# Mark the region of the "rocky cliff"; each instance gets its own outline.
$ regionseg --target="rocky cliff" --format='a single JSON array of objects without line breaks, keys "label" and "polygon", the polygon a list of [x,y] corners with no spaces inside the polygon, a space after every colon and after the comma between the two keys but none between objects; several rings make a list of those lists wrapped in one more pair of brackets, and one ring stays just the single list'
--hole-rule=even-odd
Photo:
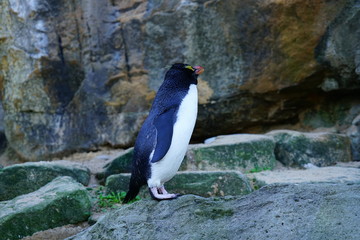
[{"label": "rocky cliff", "polygon": [[[358,97],[360,90],[360,1],[346,0],[271,0],[261,1],[245,0],[211,1],[195,0],[173,1],[135,0],[87,1],[83,0],[63,1],[48,1],[44,0],[24,1],[5,0],[0,2],[0,94],[4,112],[4,129],[8,144],[18,155],[27,160],[46,159],[76,151],[96,149],[101,146],[124,147],[131,146],[167,69],[173,62],[185,62],[204,66],[206,70],[199,80],[200,102],[199,116],[193,140],[197,141],[220,134],[244,132],[259,133],[282,126],[299,130],[303,129],[310,130],[323,127],[344,132],[360,112],[360,101]],[[359,127],[349,133],[354,142],[359,142]],[[357,147],[353,147],[354,156],[359,156]]]}]

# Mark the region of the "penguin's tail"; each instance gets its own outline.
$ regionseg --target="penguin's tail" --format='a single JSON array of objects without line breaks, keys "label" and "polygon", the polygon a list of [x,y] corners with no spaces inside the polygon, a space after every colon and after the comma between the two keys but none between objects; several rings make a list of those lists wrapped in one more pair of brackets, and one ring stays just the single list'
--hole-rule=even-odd
[{"label": "penguin's tail", "polygon": [[141,184],[137,181],[131,177],[129,185],[129,189],[123,201],[123,203],[128,203],[132,200],[135,199],[139,192],[141,187],[144,184]]}]

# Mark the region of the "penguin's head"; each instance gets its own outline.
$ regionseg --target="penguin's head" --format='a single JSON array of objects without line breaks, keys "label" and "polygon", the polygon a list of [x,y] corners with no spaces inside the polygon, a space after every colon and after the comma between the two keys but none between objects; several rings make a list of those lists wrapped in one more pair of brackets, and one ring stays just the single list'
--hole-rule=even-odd
[{"label": "penguin's head", "polygon": [[204,68],[200,66],[194,66],[194,67],[188,64],[180,63],[176,63],[172,65],[172,67],[166,72],[165,76],[165,80],[164,82],[166,86],[175,87],[184,86],[182,87],[187,87],[191,84],[197,84],[197,80],[198,76],[204,72]]},{"label": "penguin's head", "polygon": [[204,68],[200,66],[192,66],[188,64],[180,63],[176,63],[172,65],[171,69],[177,69],[186,71],[193,74],[198,75],[202,74],[204,72]]}]

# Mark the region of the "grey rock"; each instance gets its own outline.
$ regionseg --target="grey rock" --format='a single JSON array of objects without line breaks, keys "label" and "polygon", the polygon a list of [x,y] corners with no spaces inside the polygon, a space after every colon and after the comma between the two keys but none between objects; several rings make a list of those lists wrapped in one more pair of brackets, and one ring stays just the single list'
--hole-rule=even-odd
[{"label": "grey rock", "polygon": [[342,239],[357,240],[360,233],[358,226],[358,217],[360,213],[359,203],[360,199],[360,185],[334,184],[283,184],[279,185],[269,185],[244,197],[206,198],[191,195],[187,195],[171,201],[161,201],[143,200],[120,208],[109,213],[97,223],[85,231],[67,239],[67,240],[128,239],[222,239],[274,239],[278,240],[299,239],[307,240],[318,239],[326,239],[333,240]]},{"label": "grey rock", "polygon": [[54,162],[30,162],[22,164],[17,164],[0,169],[0,201],[11,199],[19,195],[26,194],[36,190],[40,188],[59,176],[69,176],[76,180],[84,185],[88,184],[90,180],[90,173],[89,169],[79,164],[65,161],[56,161]]},{"label": "grey rock", "polygon": [[181,169],[192,170],[238,170],[243,172],[267,169],[272,169],[275,165],[276,160],[274,155],[275,143],[273,138],[265,135],[247,134],[236,134],[232,135],[217,136],[214,141],[207,144],[198,144],[190,145],[189,149],[186,154],[186,158]]},{"label": "grey rock", "polygon": [[348,130],[347,135],[349,136],[351,140],[351,144],[352,156],[354,161],[360,161],[360,115],[359,115],[353,120],[352,125]]},{"label": "grey rock", "polygon": [[301,124],[304,129],[324,129],[321,131],[330,131],[336,133],[345,133],[347,128],[352,125],[352,122],[356,116],[360,114],[360,100],[351,100],[353,97],[352,93],[347,95],[341,98],[330,96],[325,100],[328,103],[325,105],[317,105],[310,109],[308,109],[301,114]]},{"label": "grey rock", "polygon": [[[193,171],[189,172],[178,172],[170,181],[166,183],[166,190],[172,193],[187,194],[194,194],[205,197],[215,196],[236,195],[246,195],[252,191],[249,181],[246,176],[245,176],[239,172],[233,171],[202,171],[196,172]],[[107,178],[106,184],[107,192],[109,193],[114,192],[127,191],[131,174],[116,174],[118,175],[113,175]],[[139,193],[141,197],[149,198],[149,194],[146,187]]]},{"label": "grey rock", "polygon": [[105,182],[106,178],[110,176],[110,175],[122,173],[127,173],[131,172],[131,168],[133,157],[133,148],[130,148],[123,152],[117,157],[112,160],[102,168],[104,169],[96,175],[97,179],[98,179],[102,182]]},{"label": "grey rock", "polygon": [[358,1],[348,1],[347,5],[342,10],[334,21],[330,24],[319,45],[317,50],[319,51],[318,56],[319,61],[326,64],[332,68],[331,77],[334,83],[336,82],[337,88],[358,88],[360,85],[360,45],[359,47],[360,30],[358,26],[360,23],[360,9]]},{"label": "grey rock", "polygon": [[90,216],[91,202],[87,191],[84,186],[69,177],[58,177],[51,182],[34,192],[20,196],[11,200],[0,202],[0,232],[1,238],[5,240],[20,239],[26,236],[31,235],[36,232],[68,224],[81,222],[86,220]]},{"label": "grey rock", "polygon": [[305,165],[310,163],[319,167],[333,165],[337,162],[344,162],[351,161],[350,139],[345,135],[321,132],[319,133],[305,133],[287,130],[276,130],[268,133],[269,136],[273,136],[276,142],[275,153],[277,160],[281,162],[286,166],[297,167],[305,167]]}]

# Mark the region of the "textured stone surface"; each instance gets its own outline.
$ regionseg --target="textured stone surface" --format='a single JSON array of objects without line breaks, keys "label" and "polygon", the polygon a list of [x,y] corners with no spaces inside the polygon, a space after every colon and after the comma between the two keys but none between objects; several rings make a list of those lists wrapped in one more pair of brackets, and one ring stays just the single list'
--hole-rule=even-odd
[{"label": "textured stone surface", "polygon": [[271,171],[264,171],[256,173],[248,174],[247,175],[257,186],[261,186],[276,183],[333,183],[356,184],[360,184],[360,163],[353,166],[349,165],[352,163],[342,163],[334,166],[324,167],[314,167],[306,169],[279,169]]},{"label": "textured stone surface", "polygon": [[127,239],[173,239],[176,235],[177,239],[281,239],[302,239],[306,240],[317,239],[327,239],[331,240],[342,239],[357,240],[360,233],[358,226],[360,191],[360,184],[347,185],[343,184],[296,184],[291,185],[270,185],[244,197],[204,198],[191,195],[187,195],[171,201],[161,201],[143,200],[123,207],[109,213],[102,219],[87,230],[73,237],[68,238],[68,240]]},{"label": "textured stone surface", "polygon": [[322,43],[317,50],[318,52],[318,60],[322,63],[326,64],[330,67],[331,71],[326,77],[324,82],[331,86],[326,90],[333,90],[347,88],[359,88],[360,84],[360,45],[359,47],[360,30],[359,26],[360,22],[360,8],[359,1],[353,1],[353,5],[349,2],[345,8],[341,11],[337,17],[329,26],[322,39]]},{"label": "textured stone surface", "polygon": [[131,145],[149,106],[147,96],[150,92],[144,83],[146,77],[130,83],[128,78],[125,45],[123,37],[123,26],[117,19],[119,9],[112,6],[110,0],[100,4],[80,1],[49,2],[40,0],[30,2],[5,1],[1,3],[4,14],[1,19],[4,26],[2,34],[4,43],[1,58],[2,77],[6,79],[3,87],[4,91],[3,102],[6,115],[5,120],[6,135],[11,145],[22,158],[30,160],[37,160],[84,149],[95,149],[100,145],[123,146]]},{"label": "textured stone surface", "polygon": [[81,0],[69,1],[47,1],[43,0],[23,1],[0,1],[0,96],[5,112],[5,133],[10,146],[22,159],[36,161],[77,151],[97,149],[101,146],[130,147],[145,117],[166,70],[172,63],[181,61],[205,66],[206,71],[199,80],[199,116],[194,135],[195,141],[222,134],[243,132],[260,133],[278,125],[300,123],[296,126],[315,127],[305,121],[314,116],[318,116],[316,110],[331,108],[337,104],[328,101],[346,96],[345,104],[340,116],[335,112],[328,113],[332,126],[341,130],[350,124],[342,121],[358,104],[359,86],[359,2],[351,0],[316,0],[312,1],[294,0],[240,1],[236,0],[222,1],[147,1],[143,0],[91,2]]},{"label": "textured stone surface", "polygon": [[184,164],[188,170],[238,170],[245,172],[255,170],[270,169],[275,166],[275,157],[274,153],[275,143],[272,137],[264,136],[266,135],[246,134],[237,134],[233,135],[217,136],[212,142],[205,144],[197,144],[191,145],[186,155],[186,158]]},{"label": "textured stone surface", "polygon": [[25,195],[20,196],[12,200],[0,202],[0,232],[1,238],[5,240],[16,239],[20,239],[25,236],[31,235],[35,232],[68,224],[81,222],[86,220],[90,215],[91,202],[87,192],[84,186],[69,177],[59,177],[36,191]]},{"label": "textured stone surface", "polygon": [[0,201],[11,199],[19,195],[26,194],[36,190],[40,188],[59,176],[69,176],[76,180],[84,185],[88,185],[90,178],[90,170],[79,164],[63,161],[57,162],[34,162],[14,165],[0,169]]},{"label": "textured stone surface", "polygon": [[352,156],[354,161],[360,161],[360,115],[359,115],[353,120],[352,125],[348,130],[348,131],[347,135],[350,137],[351,141]]},{"label": "textured stone surface", "polygon": [[351,148],[350,139],[345,135],[329,133],[304,133],[286,130],[276,130],[266,134],[274,137],[276,144],[275,151],[276,159],[281,162],[286,166],[297,167],[304,167],[305,165],[310,163],[319,167],[333,165],[337,162],[344,162],[351,161]]},{"label": "textured stone surface", "polygon": [[[194,194],[205,197],[215,196],[236,195],[244,195],[250,193],[252,190],[248,180],[244,175],[239,172],[231,171],[213,171],[209,172],[207,171],[195,172],[178,172],[170,181],[165,184],[167,191],[174,193],[187,194]],[[106,184],[107,192],[114,192],[127,191],[130,178],[130,174],[116,174],[118,175],[113,175],[107,178]],[[149,198],[147,187],[144,187],[140,193],[141,197]]]},{"label": "textured stone surface", "polygon": [[101,181],[105,181],[108,176],[115,174],[123,173],[127,173],[131,172],[131,166],[133,158],[133,148],[130,148],[125,151],[119,155],[119,156],[112,160],[107,164],[103,167],[103,171],[99,172],[96,177]]}]

